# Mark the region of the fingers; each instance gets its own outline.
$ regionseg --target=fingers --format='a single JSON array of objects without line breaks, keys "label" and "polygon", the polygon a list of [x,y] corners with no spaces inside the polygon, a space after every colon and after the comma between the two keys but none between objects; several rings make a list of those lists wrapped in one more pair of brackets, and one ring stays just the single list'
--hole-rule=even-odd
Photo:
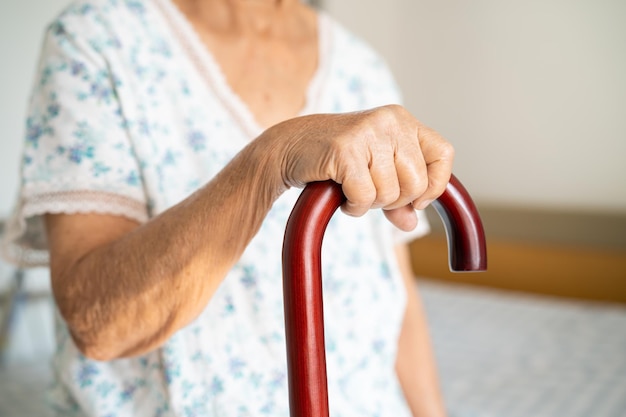
[{"label": "fingers", "polygon": [[383,208],[387,210],[394,210],[412,204],[413,201],[421,196],[428,189],[427,167],[424,161],[424,157],[421,150],[418,145],[417,141],[413,140],[409,145],[400,149],[395,158],[395,169],[400,192],[395,201],[386,204]]},{"label": "fingers", "polygon": [[417,225],[418,219],[415,211],[411,205],[406,205],[397,209],[387,210],[382,210],[386,218],[399,229],[405,231],[412,231]]},{"label": "fingers", "polygon": [[376,196],[371,208],[383,208],[394,202],[400,197],[401,191],[398,175],[395,164],[394,156],[394,152],[391,146],[387,149],[379,150],[372,155],[369,170],[369,174],[376,190]]},{"label": "fingers", "polygon": [[[381,152],[372,156],[368,162],[368,168],[364,164],[350,176],[346,176],[343,181],[343,190],[347,200],[342,208],[345,213],[354,216],[363,215],[368,209],[382,208],[389,212],[388,219],[403,230],[414,227],[414,218],[412,202],[426,191],[428,186],[427,169],[420,151],[417,147],[412,150],[413,156],[406,152],[402,156],[394,157],[394,152]],[[405,218],[409,212],[409,216]]]},{"label": "fingers", "polygon": [[427,168],[427,174],[428,184],[426,190],[417,198],[413,202],[413,206],[417,209],[424,209],[434,200],[440,196],[444,191],[450,179],[454,157],[454,148],[440,135],[432,129],[420,124],[418,134],[421,149],[424,156],[424,161]]},{"label": "fingers", "polygon": [[346,202],[341,206],[341,210],[346,214],[356,217],[362,216],[371,208],[376,198],[376,188],[367,169],[359,170],[353,175],[347,177],[342,183],[342,188],[343,192],[346,197]]},{"label": "fingers", "polygon": [[410,152],[401,152],[403,156],[398,156],[393,145],[389,142],[370,147],[365,162],[357,166],[357,169],[351,170],[351,175],[345,177],[342,182],[347,201],[343,208],[345,213],[355,216],[360,216],[370,209],[380,208],[394,210],[411,204],[414,199],[425,191],[427,182],[416,180],[421,177],[425,178],[426,170],[425,164],[418,162],[423,160],[419,147],[415,146]]}]

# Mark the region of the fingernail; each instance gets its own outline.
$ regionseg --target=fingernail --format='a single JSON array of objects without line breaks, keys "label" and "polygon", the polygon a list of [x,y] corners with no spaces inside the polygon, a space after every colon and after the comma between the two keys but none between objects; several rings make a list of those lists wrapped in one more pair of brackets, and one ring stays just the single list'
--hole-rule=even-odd
[{"label": "fingernail", "polygon": [[414,208],[421,210],[422,210],[428,207],[433,201],[434,200],[425,200],[421,202]]}]

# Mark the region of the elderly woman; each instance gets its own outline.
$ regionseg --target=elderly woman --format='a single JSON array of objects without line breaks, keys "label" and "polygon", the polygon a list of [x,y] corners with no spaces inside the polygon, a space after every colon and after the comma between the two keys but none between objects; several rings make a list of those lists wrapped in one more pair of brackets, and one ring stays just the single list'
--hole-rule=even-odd
[{"label": "elderly woman", "polygon": [[426,223],[417,224],[416,212],[441,194],[451,174],[452,146],[396,104],[400,100],[394,81],[379,56],[327,16],[295,0],[79,0],[62,13],[48,29],[30,107],[23,160],[21,197],[7,235],[9,255],[26,264],[50,263],[54,299],[59,309],[52,406],[62,416],[288,416],[288,403],[280,262],[281,244],[286,219],[302,186],[308,182],[331,179],[341,184],[348,201],[330,223],[324,248],[326,332],[331,416],[444,416],[422,311],[411,279],[405,242],[426,232]]}]

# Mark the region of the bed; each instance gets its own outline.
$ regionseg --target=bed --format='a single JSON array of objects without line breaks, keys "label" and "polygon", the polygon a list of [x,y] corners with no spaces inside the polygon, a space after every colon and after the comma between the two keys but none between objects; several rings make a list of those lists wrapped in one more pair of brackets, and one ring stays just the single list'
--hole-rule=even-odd
[{"label": "bed", "polygon": [[523,417],[626,417],[626,305],[576,301],[451,284],[445,284],[423,280],[421,284],[422,295],[429,319],[445,399],[452,417]]}]

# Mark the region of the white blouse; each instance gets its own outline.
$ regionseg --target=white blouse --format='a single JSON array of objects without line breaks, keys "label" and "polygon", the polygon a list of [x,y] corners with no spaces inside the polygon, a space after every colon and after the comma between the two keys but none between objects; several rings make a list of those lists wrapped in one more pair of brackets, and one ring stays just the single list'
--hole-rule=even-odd
[{"label": "white blouse", "polygon": [[[123,215],[143,223],[182,200],[220,171],[241,148],[263,131],[243,101],[229,87],[219,67],[185,18],[169,0],[78,0],[48,27],[29,110],[23,157],[21,195],[5,236],[4,255],[25,265],[46,264],[48,256],[42,218],[45,213],[93,212]],[[199,317],[156,350],[135,358],[98,362],[84,357],[76,348],[61,317],[57,317],[57,351],[53,360],[55,381],[49,396],[55,409],[63,416],[208,416],[213,417],[288,416],[288,402],[280,256],[285,223],[300,190],[291,189],[277,200],[259,231]],[[378,210],[358,219],[336,214],[328,227],[323,248],[325,326],[331,416],[409,416],[394,370],[398,336],[405,305],[405,291],[392,248],[394,241],[411,239],[426,233],[429,226],[422,215],[419,228],[409,235],[395,231]],[[401,101],[394,80],[380,56],[323,13],[319,13],[319,68],[310,84],[302,114],[353,111]]]}]

